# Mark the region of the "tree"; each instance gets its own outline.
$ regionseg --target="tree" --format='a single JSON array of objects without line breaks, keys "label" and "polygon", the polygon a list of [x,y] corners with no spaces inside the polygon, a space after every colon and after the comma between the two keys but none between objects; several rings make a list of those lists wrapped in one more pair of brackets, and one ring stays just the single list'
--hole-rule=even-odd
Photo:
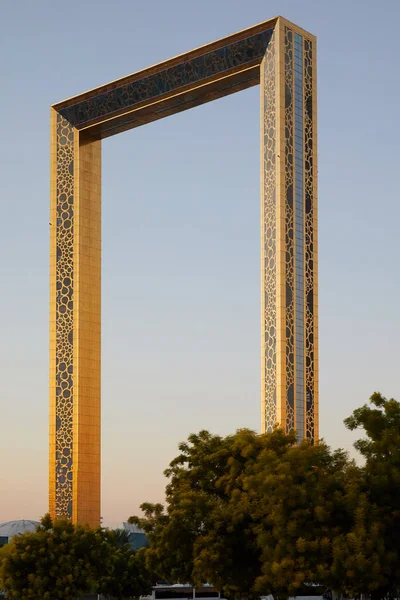
[{"label": "tree", "polygon": [[333,581],[331,569],[333,557],[334,540],[347,531],[354,517],[346,504],[346,490],[357,478],[356,467],[348,458],[346,453],[340,450],[334,452],[322,441],[312,446],[306,440],[300,444],[294,445],[279,453],[271,448],[261,454],[257,464],[247,478],[247,487],[254,499],[250,508],[255,523],[254,530],[257,534],[257,543],[260,549],[261,575],[256,579],[254,587],[263,595],[272,594],[277,598],[307,594],[306,587],[316,582],[330,588]]},{"label": "tree", "polygon": [[349,591],[371,596],[372,600],[379,600],[389,594],[395,594],[400,584],[400,403],[393,399],[388,400],[376,392],[370,397],[370,406],[365,405],[355,410],[351,416],[344,421],[349,430],[362,429],[365,437],[356,441],[355,447],[365,459],[365,464],[360,471],[360,488],[358,497],[353,504],[355,518],[352,526],[345,537],[337,541],[335,548],[334,567],[339,577],[345,584]]},{"label": "tree", "polygon": [[[265,438],[247,430],[241,430],[234,435],[223,438],[205,431],[189,436],[188,441],[179,445],[180,453],[171,463],[165,474],[170,479],[166,488],[167,510],[159,504],[144,503],[142,507],[144,518],[131,517],[130,522],[136,523],[146,531],[150,545],[147,554],[147,564],[158,576],[168,581],[184,583],[190,581],[197,584],[209,581],[224,591],[237,596],[250,595],[252,582],[259,571],[258,550],[254,545],[255,536],[251,532],[248,514],[236,511],[233,499],[235,492],[241,493],[243,473],[250,463],[255,460],[265,443]],[[292,443],[292,438],[285,438],[285,443]]]},{"label": "tree", "polygon": [[299,591],[302,585],[328,576],[333,553],[331,535],[344,531],[350,518],[343,504],[344,484],[353,467],[343,451],[332,453],[324,442],[312,447],[307,441],[297,446],[294,434],[286,435],[278,428],[272,434],[258,435],[248,430],[240,430],[234,435],[221,438],[204,431],[190,436],[188,442],[180,444],[181,454],[172,461],[165,473],[169,480],[166,490],[166,510],[160,505],[143,504],[144,518],[131,517],[132,521],[144,528],[149,538],[148,564],[169,581],[201,583],[207,581],[213,584],[226,595],[238,598],[259,597],[260,593],[286,597]]},{"label": "tree", "polygon": [[103,531],[73,525],[70,521],[52,521],[48,515],[42,521],[36,532],[14,537],[0,552],[0,588],[4,589],[9,600],[44,600],[75,600],[79,596],[90,591],[94,586],[107,560],[107,546],[104,542]]},{"label": "tree", "polygon": [[118,548],[122,548],[125,546],[129,545],[129,535],[125,529],[116,529],[108,531],[108,538],[110,543],[114,546]]},{"label": "tree", "polygon": [[196,581],[210,581],[229,597],[244,598],[260,598],[256,583],[262,574],[262,548],[259,543],[257,527],[260,519],[259,507],[261,498],[256,489],[250,485],[250,478],[254,475],[263,455],[274,455],[280,457],[287,453],[295,442],[294,434],[286,435],[278,428],[273,433],[261,436],[247,430],[242,430],[229,438],[224,471],[216,483],[216,487],[220,492],[221,501],[217,502],[209,516],[207,528],[197,540],[194,549],[195,556],[193,576]]},{"label": "tree", "polygon": [[150,576],[145,566],[144,549],[137,552],[132,551],[127,545],[120,547],[116,546],[111,549],[110,557],[105,572],[100,577],[96,589],[98,593],[110,598],[114,598],[120,600],[128,598],[135,598],[147,594],[151,592],[151,581]]},{"label": "tree", "polygon": [[390,590],[387,584],[385,572],[386,568],[385,564],[387,557],[380,518],[373,506],[369,502],[368,495],[362,492],[360,487],[358,499],[353,504],[353,521],[347,532],[333,540],[333,558],[331,568],[331,588],[353,597],[371,598],[377,600],[386,596]]},{"label": "tree", "polygon": [[75,600],[81,595],[95,590],[107,596],[119,599],[135,597],[148,593],[151,589],[150,577],[145,565],[145,556],[144,551],[135,552],[130,549],[125,532],[100,529],[94,530],[85,527],[75,526],[69,521],[53,521],[46,514],[36,532],[14,537],[9,544],[0,551],[0,589],[4,588],[10,600]]}]

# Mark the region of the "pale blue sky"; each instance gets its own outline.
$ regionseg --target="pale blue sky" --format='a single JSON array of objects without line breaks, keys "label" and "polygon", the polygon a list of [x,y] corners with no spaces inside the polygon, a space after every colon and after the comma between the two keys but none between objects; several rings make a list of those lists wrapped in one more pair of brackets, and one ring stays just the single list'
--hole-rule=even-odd
[{"label": "pale blue sky", "polygon": [[[160,1],[106,0],[1,0],[0,11],[1,136],[0,141],[2,220],[0,242],[2,293],[0,299],[0,521],[15,518],[37,518],[47,510],[48,340],[49,104],[281,14],[318,36],[320,308],[320,432],[332,446],[350,448],[354,436],[345,431],[341,422],[375,390],[400,399],[399,354],[400,325],[399,312],[399,100],[400,94],[398,28],[400,9],[399,1],[247,0]],[[103,516],[106,523],[117,524],[136,511],[141,501],[162,501],[164,482],[161,472],[176,453],[177,442],[203,427],[223,435],[243,426],[259,429],[259,91],[256,87],[104,141],[103,150]]]}]

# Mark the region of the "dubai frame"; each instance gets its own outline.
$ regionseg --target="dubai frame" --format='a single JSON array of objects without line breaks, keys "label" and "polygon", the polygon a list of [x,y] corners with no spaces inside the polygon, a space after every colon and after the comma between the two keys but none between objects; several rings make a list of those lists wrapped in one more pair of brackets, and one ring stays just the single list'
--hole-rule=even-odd
[{"label": "dubai frame", "polygon": [[97,526],[100,521],[100,454],[101,310],[101,139],[259,84],[261,105],[261,379],[262,431],[269,431],[277,424],[288,431],[295,429],[299,438],[318,439],[317,161],[316,88],[316,38],[280,16],[240,32],[54,105],[51,109],[50,394],[50,512],[54,518],[68,517],[77,522]]}]

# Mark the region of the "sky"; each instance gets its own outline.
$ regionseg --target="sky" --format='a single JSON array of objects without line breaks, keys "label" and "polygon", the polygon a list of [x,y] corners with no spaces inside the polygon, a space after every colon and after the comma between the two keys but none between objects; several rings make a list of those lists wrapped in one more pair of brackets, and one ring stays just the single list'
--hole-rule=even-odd
[{"label": "sky", "polygon": [[[398,300],[400,294],[399,255],[399,99],[400,95],[398,27],[400,12],[399,1],[327,0],[211,0],[193,1],[79,0],[0,0],[0,73],[1,77],[0,194],[1,201],[0,270],[0,521],[24,518],[37,519],[47,511],[48,489],[49,128],[49,105],[280,14],[318,36],[320,403],[320,433],[330,445],[350,450],[359,433],[346,432],[342,420],[377,391],[400,400],[399,354],[400,324]],[[243,426],[260,431],[259,182],[259,87],[255,87],[103,141],[102,426],[102,522],[113,527],[137,512],[142,501],[162,501],[166,481],[162,472],[177,453],[177,445],[191,433],[204,428],[224,436]]]}]

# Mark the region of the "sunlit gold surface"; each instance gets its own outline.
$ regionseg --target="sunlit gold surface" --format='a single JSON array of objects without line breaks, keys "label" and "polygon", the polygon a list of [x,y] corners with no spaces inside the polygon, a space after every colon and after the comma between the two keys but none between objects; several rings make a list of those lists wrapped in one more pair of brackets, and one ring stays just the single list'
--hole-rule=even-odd
[{"label": "sunlit gold surface", "polygon": [[[283,428],[287,428],[287,384],[286,353],[287,341],[285,221],[287,208],[286,201],[285,157],[286,147],[285,116],[285,63],[284,46],[285,26],[313,42],[313,143],[314,173],[313,181],[314,289],[314,437],[318,439],[318,342],[316,128],[316,86],[315,37],[282,18],[278,17],[192,51],[54,105],[51,111],[50,301],[50,388],[49,505],[52,516],[66,516],[77,522],[97,526],[100,519],[100,470],[101,284],[101,139],[260,83],[261,105],[261,359],[261,428],[264,432],[276,423]],[[100,117],[96,116],[73,128],[73,167],[65,169],[62,164],[64,156],[57,125],[67,109],[127,84],[134,83],[191,60],[271,29],[275,30],[265,55],[219,73],[210,75],[195,83],[186,85]],[[65,184],[63,180],[73,168],[73,222],[72,235],[73,245],[73,369],[73,416],[70,434],[72,451],[72,485],[62,493],[57,491],[63,462],[57,450],[62,442],[68,453],[68,418],[63,424],[62,439],[56,425],[62,406],[62,400],[56,401],[57,354],[64,361],[60,340],[65,326],[62,314],[57,317],[58,304],[56,247],[57,237],[68,218],[60,219],[60,191]],[[266,353],[266,326],[270,331],[274,324],[274,361],[268,363]],[[266,254],[271,247],[275,247],[275,267],[266,274],[264,264]],[[266,153],[268,135],[273,137],[274,150],[273,169],[265,166],[272,157]],[[266,291],[273,295],[272,314],[265,305]],[[272,226],[271,240],[266,237]]]}]

